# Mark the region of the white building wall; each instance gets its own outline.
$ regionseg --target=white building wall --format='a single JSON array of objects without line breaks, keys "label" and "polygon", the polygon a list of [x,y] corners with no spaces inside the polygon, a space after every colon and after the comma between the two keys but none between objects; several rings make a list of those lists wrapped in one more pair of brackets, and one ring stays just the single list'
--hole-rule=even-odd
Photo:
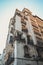
[{"label": "white building wall", "polygon": [[21,17],[17,15],[16,15],[15,19],[16,19],[15,25],[15,29],[21,31]]}]

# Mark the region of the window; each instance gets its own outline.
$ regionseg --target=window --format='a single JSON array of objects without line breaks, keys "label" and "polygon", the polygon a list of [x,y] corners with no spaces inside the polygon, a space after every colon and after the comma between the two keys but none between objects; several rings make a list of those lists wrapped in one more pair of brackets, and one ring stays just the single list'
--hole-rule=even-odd
[{"label": "window", "polygon": [[43,47],[43,40],[39,40],[38,38],[37,43],[37,45],[41,47]]},{"label": "window", "polygon": [[30,44],[30,37],[31,36],[27,35],[27,44]]},{"label": "window", "polygon": [[34,43],[32,39],[30,41],[30,45],[34,45]]},{"label": "window", "polygon": [[25,45],[24,48],[24,57],[29,58],[30,56],[29,55],[29,51],[28,53],[29,49],[27,45]]},{"label": "window", "polygon": [[28,46],[25,45],[24,48],[24,52],[27,53],[28,53]]},{"label": "window", "polygon": [[9,43],[13,43],[14,41],[14,37],[12,36],[10,36],[10,40]]},{"label": "window", "polygon": [[27,35],[27,44],[33,45],[34,44],[32,39],[30,35]]},{"label": "window", "polygon": [[37,48],[38,56],[39,57],[41,57],[40,53],[39,48]]}]

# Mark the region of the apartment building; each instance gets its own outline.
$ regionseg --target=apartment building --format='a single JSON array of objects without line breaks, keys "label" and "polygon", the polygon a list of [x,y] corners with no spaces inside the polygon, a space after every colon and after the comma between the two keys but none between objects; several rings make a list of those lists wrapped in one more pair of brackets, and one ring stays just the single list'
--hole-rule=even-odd
[{"label": "apartment building", "polygon": [[21,11],[20,12],[17,8],[14,15],[11,19],[10,18],[8,33],[7,38],[5,50],[6,48],[5,53],[4,59],[5,65],[43,65],[43,20],[37,16],[36,15],[34,16],[31,11],[26,8],[25,8]]}]

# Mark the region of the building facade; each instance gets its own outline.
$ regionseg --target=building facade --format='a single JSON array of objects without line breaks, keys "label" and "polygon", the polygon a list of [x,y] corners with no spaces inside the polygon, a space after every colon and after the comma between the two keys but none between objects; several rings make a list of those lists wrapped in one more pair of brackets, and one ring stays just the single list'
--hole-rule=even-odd
[{"label": "building facade", "polygon": [[5,54],[4,59],[5,65],[43,65],[43,20],[37,16],[32,15],[32,12],[25,8],[21,11],[20,12],[17,8],[14,15],[10,20],[9,24],[9,28],[7,37]]}]

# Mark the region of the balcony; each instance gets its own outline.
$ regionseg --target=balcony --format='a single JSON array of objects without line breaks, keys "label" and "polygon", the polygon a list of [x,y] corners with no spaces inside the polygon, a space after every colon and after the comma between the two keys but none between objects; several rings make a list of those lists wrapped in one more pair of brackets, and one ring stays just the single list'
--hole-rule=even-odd
[{"label": "balcony", "polygon": [[26,22],[25,21],[21,21],[21,23],[26,25]]},{"label": "balcony", "polygon": [[37,28],[33,26],[33,30],[39,31],[38,28]]},{"label": "balcony", "polygon": [[28,32],[28,29],[26,28],[27,27],[22,25],[22,31],[26,33]]},{"label": "balcony", "polygon": [[42,47],[43,47],[43,40],[38,40],[37,38],[37,46]]},{"label": "balcony", "polygon": [[31,58],[36,59],[38,55],[37,50],[36,52],[36,48],[35,48],[31,45],[25,45],[24,48],[24,57],[29,58]]},{"label": "balcony", "polygon": [[24,40],[26,39],[21,36],[24,35],[20,32],[17,32],[17,36],[16,34],[14,39],[20,42],[21,42],[25,43],[26,41]]},{"label": "balcony", "polygon": [[41,40],[42,40],[42,37],[38,35],[35,34],[36,39]]},{"label": "balcony", "polygon": [[42,29],[43,29],[43,26],[41,25],[38,26]]},{"label": "balcony", "polygon": [[10,57],[9,57],[7,61],[6,60],[5,65],[10,65],[14,60],[14,58]]},{"label": "balcony", "polygon": [[32,26],[38,29],[38,27],[35,22],[33,23],[32,21]]},{"label": "balcony", "polygon": [[34,33],[37,35],[41,36],[41,33],[38,32],[40,31],[34,30]]}]

